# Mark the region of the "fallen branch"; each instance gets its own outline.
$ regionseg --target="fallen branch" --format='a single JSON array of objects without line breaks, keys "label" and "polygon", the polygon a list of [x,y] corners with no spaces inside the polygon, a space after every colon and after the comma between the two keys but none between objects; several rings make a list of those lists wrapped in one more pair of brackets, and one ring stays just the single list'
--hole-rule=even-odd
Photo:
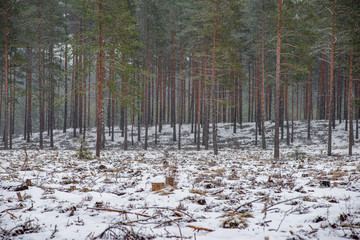
[{"label": "fallen branch", "polygon": [[115,212],[125,214],[133,214],[139,216],[150,218],[152,216],[144,215],[146,214],[134,213],[123,210],[110,209],[102,208],[86,208],[89,209],[99,211]]},{"label": "fallen branch", "polygon": [[269,208],[272,208],[274,206],[287,202],[297,199],[305,197],[303,196],[299,196],[297,197],[296,197],[289,199],[278,202],[269,206],[265,208],[264,208],[263,212],[266,211],[272,210]]},{"label": "fallen branch", "polygon": [[240,208],[250,204],[256,202],[267,199],[268,197],[269,196],[264,196],[266,197],[259,198],[246,203],[242,204],[235,209],[234,212],[237,212]]},{"label": "fallen branch", "polygon": [[174,212],[175,215],[179,216],[179,213],[181,213],[189,217],[190,219],[191,217],[190,221],[196,221],[191,215],[183,211],[177,209],[173,209],[165,207],[140,207],[140,209],[161,209],[170,211]]},{"label": "fallen branch", "polygon": [[1,213],[3,213],[9,211],[18,210],[23,208],[23,205],[19,205],[19,207],[12,208],[6,209],[0,212]]},{"label": "fallen branch", "polygon": [[17,217],[13,214],[7,211],[4,212],[7,213],[14,218],[17,219]]},{"label": "fallen branch", "polygon": [[58,232],[57,227],[57,225],[55,225],[55,228],[53,232],[50,237],[50,239],[53,239],[55,236],[56,232]]},{"label": "fallen branch", "polygon": [[198,231],[202,230],[210,232],[215,231],[212,229],[205,228],[201,227],[197,227],[192,225],[188,225],[185,227],[188,227]]}]

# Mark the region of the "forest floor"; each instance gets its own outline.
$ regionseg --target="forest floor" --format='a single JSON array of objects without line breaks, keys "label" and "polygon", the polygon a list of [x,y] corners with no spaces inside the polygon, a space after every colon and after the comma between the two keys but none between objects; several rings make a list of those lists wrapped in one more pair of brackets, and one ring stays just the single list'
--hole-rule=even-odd
[{"label": "forest floor", "polygon": [[[144,142],[137,143],[136,135],[134,145],[129,144],[129,151],[121,151],[123,138],[117,128],[115,141],[107,141],[101,158],[79,159],[76,151],[80,144],[70,130],[65,134],[60,131],[55,131],[55,149],[36,150],[38,134],[34,134],[32,143],[24,143],[21,137],[14,139],[14,150],[0,151],[0,238],[7,239],[214,239],[343,239],[360,239],[360,141],[356,139],[353,156],[347,156],[347,140],[348,132],[344,130],[344,124],[338,124],[333,132],[333,156],[327,156],[327,121],[313,121],[312,140],[306,139],[306,122],[296,121],[295,126],[294,142],[287,147],[285,139],[281,143],[281,160],[273,160],[273,122],[266,122],[268,150],[262,150],[259,143],[255,146],[254,123],[246,123],[234,134],[231,124],[219,124],[218,129],[220,153],[216,156],[209,150],[196,151],[189,125],[183,126],[182,150],[177,150],[177,142],[172,141],[172,129],[167,124],[159,137],[159,144],[154,143],[154,127],[150,128],[149,151],[141,150]],[[95,128],[87,136],[88,145],[92,153],[95,143]],[[44,146],[48,146],[48,136]]]}]

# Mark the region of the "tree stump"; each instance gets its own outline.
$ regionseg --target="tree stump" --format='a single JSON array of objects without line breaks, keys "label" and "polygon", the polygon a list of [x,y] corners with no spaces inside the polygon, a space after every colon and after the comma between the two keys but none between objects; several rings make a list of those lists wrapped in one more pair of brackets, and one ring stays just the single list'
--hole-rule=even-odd
[{"label": "tree stump", "polygon": [[165,187],[165,183],[163,182],[160,182],[156,183],[152,183],[152,191],[158,191],[164,188]]}]

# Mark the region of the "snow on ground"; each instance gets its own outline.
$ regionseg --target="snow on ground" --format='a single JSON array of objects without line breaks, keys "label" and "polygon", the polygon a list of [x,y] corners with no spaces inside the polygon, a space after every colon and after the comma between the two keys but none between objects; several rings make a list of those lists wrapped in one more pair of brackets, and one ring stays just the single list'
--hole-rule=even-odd
[{"label": "snow on ground", "polygon": [[[267,122],[267,151],[255,146],[254,123],[246,123],[234,134],[232,124],[218,124],[220,154],[214,157],[211,150],[196,151],[189,125],[183,126],[183,150],[177,150],[177,143],[171,140],[172,134],[170,126],[165,125],[156,146],[153,140],[154,128],[150,128],[149,151],[142,150],[143,140],[139,143],[134,135],[134,145],[129,144],[129,151],[121,151],[123,138],[116,132],[115,141],[108,141],[100,159],[81,160],[76,157],[76,150],[79,146],[78,138],[72,138],[72,131],[65,133],[55,132],[55,149],[36,150],[38,135],[34,134],[32,143],[24,143],[21,137],[14,139],[14,145],[17,150],[0,151],[0,237],[7,239],[186,239],[284,239],[333,239],[348,238],[358,239],[360,235],[360,142],[356,140],[353,157],[347,156],[347,133],[343,124],[337,125],[334,131],[333,157],[326,156],[327,123],[323,121],[312,122],[313,134],[311,141],[306,139],[306,122],[295,122],[295,141],[288,147],[283,139],[281,145],[281,160],[274,161],[272,148],[273,122]],[[157,191],[152,191],[153,183],[162,183],[173,178],[175,183]],[[87,136],[88,144],[93,152],[95,133],[93,129]],[[24,144],[27,150],[21,149]],[[46,138],[45,146],[49,145]]]}]

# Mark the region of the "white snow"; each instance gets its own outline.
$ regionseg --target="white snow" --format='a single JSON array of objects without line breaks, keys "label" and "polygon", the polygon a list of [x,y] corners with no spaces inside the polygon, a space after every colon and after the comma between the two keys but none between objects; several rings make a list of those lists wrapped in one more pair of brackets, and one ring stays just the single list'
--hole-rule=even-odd
[{"label": "white snow", "polygon": [[[159,135],[159,144],[154,144],[154,127],[150,127],[149,150],[141,150],[144,142],[138,143],[135,131],[134,145],[129,144],[129,151],[122,151],[122,138],[118,129],[113,143],[107,135],[106,148],[99,159],[79,160],[75,155],[79,144],[78,139],[72,137],[72,130],[65,134],[60,131],[55,131],[55,149],[36,150],[38,134],[34,134],[32,143],[25,143],[20,136],[14,140],[14,150],[0,151],[0,237],[8,239],[93,239],[97,237],[105,239],[125,239],[131,235],[159,239],[266,239],[335,239],[360,237],[360,141],[356,140],[352,156],[347,156],[347,142],[348,132],[344,130],[344,123],[338,124],[333,132],[333,156],[327,157],[327,123],[323,121],[312,121],[312,140],[306,140],[306,122],[296,121],[295,126],[295,141],[289,147],[282,139],[280,160],[273,160],[273,122],[267,122],[267,150],[260,149],[261,136],[258,136],[258,146],[254,145],[254,123],[246,123],[233,134],[232,124],[218,124],[220,153],[217,157],[209,150],[197,151],[190,125],[183,125],[182,150],[177,150],[177,142],[172,141],[172,128],[167,124]],[[169,186],[158,192],[151,192],[152,183],[163,182],[167,176],[175,177],[176,187]],[[95,128],[88,133],[88,145],[92,152],[95,145]],[[25,187],[27,179],[31,180],[32,186]],[[26,160],[23,144],[27,149],[28,159]],[[235,228],[223,228],[230,225]]]}]

